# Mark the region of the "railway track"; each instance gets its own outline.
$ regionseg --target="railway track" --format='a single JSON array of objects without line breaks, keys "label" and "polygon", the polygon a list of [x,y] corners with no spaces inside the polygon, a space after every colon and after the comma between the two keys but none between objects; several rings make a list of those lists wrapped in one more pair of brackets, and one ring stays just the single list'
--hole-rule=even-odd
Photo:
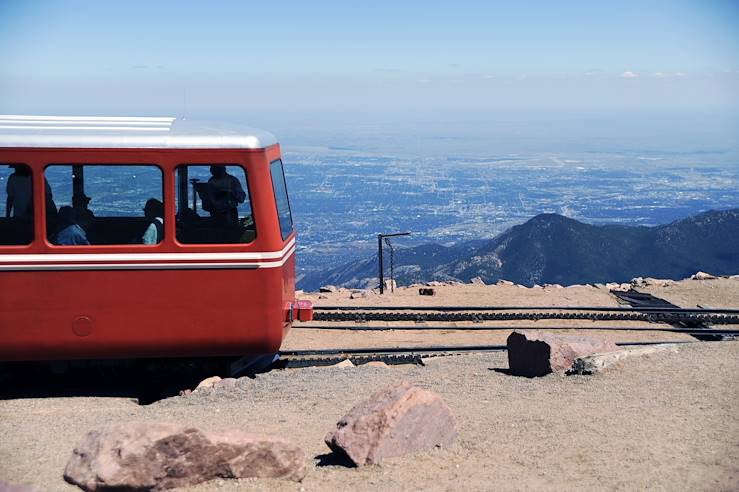
[{"label": "railway track", "polygon": [[605,321],[637,321],[654,323],[681,324],[696,324],[701,323],[713,325],[732,324],[739,324],[739,309],[693,309],[662,307],[642,307],[564,306],[560,307],[538,306],[373,306],[366,307],[351,306],[323,306],[314,308],[314,321],[335,322],[353,322],[362,323],[374,321],[399,322],[471,322],[525,320],[582,320]]},{"label": "railway track", "polygon": [[[280,361],[274,365],[280,368],[296,368],[333,365],[348,359],[355,365],[361,365],[374,361],[379,361],[389,365],[410,364],[423,365],[423,359],[468,354],[475,354],[507,351],[507,345],[488,345],[440,346],[414,346],[322,349],[296,350],[286,350],[280,352]],[[701,343],[689,341],[671,341],[633,341],[615,343],[619,346],[641,346],[673,343]]]}]

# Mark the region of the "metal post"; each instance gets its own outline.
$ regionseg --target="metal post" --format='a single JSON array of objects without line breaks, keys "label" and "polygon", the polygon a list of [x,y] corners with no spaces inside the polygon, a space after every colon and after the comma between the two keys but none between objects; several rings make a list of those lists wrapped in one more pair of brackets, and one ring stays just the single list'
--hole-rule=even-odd
[{"label": "metal post", "polygon": [[378,250],[379,266],[379,270],[380,294],[384,294],[384,289],[383,256],[382,240],[383,236],[382,234],[378,234]]},{"label": "metal post", "polygon": [[378,252],[379,270],[380,290],[380,294],[384,294],[384,290],[383,253],[383,249],[382,244],[383,238],[401,236],[407,236],[411,234],[411,232],[401,232],[403,233],[383,234],[378,234]]}]

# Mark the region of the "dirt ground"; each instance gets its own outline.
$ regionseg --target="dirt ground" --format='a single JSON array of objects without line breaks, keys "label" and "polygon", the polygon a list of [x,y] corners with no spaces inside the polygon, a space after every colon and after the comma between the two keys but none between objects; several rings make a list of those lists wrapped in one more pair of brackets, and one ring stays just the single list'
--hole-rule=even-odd
[{"label": "dirt ground", "polygon": [[[74,446],[87,431],[107,423],[144,420],[180,422],[211,430],[230,428],[285,436],[304,448],[309,456],[309,472],[302,484],[272,480],[217,480],[182,490],[197,491],[278,490],[552,490],[575,489],[606,490],[736,490],[739,486],[739,384],[739,344],[735,342],[706,342],[680,346],[678,353],[665,352],[627,361],[605,373],[594,376],[550,376],[534,379],[518,378],[498,371],[508,367],[505,353],[437,358],[424,367],[409,365],[388,367],[316,368],[275,371],[248,381],[243,391],[205,397],[174,397],[145,407],[125,398],[55,398],[0,401],[0,478],[11,482],[27,484],[39,491],[76,490],[62,481],[62,472]],[[322,438],[351,406],[377,389],[401,378],[439,393],[453,410],[459,431],[458,441],[450,448],[385,461],[382,465],[353,469],[336,466],[319,466],[321,456],[329,453]]]},{"label": "dirt ground", "polygon": [[[38,491],[79,490],[63,482],[62,471],[75,445],[87,431],[112,422],[163,421],[189,424],[208,430],[236,429],[277,435],[291,439],[307,451],[310,471],[302,484],[272,480],[217,480],[184,489],[191,492],[251,490],[551,490],[574,489],[611,490],[739,490],[739,342],[700,342],[680,345],[677,353],[663,352],[626,360],[596,376],[549,376],[531,379],[508,376],[506,353],[433,358],[426,366],[406,365],[384,367],[281,369],[240,381],[238,390],[166,399],[143,407],[130,398],[111,397],[29,398],[0,400],[0,480],[31,486]],[[381,465],[353,469],[331,464],[323,437],[356,402],[387,384],[402,379],[439,393],[452,409],[460,436],[452,447],[384,461]],[[549,304],[614,305],[615,300],[602,289],[583,287],[556,289],[521,289],[517,287],[442,286],[434,298],[422,298],[409,289],[381,299],[351,299],[341,291],[315,303],[451,304]],[[439,332],[429,339],[425,333],[357,332],[317,335],[318,330],[295,328],[286,340],[286,347],[303,348],[330,342],[350,346],[420,343],[498,343],[475,332]],[[721,280],[710,295],[694,293],[717,306],[737,307],[737,280]],[[702,286],[697,282],[671,290],[677,301]],[[653,337],[653,333],[627,332],[630,337]]]}]

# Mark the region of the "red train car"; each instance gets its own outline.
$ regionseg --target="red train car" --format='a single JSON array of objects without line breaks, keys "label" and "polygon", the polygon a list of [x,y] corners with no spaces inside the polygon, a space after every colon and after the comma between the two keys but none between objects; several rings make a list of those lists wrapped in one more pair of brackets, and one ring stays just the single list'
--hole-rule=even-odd
[{"label": "red train car", "polygon": [[235,356],[276,352],[295,317],[309,318],[311,306],[295,301],[295,235],[278,141],[269,133],[248,128],[192,122],[173,118],[141,118],[0,116],[0,211],[0,310],[0,361]]}]

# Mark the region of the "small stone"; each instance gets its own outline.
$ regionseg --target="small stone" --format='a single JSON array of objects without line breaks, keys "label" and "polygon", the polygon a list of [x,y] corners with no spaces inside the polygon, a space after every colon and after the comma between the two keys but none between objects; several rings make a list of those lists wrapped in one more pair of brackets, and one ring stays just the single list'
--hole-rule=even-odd
[{"label": "small stone", "polygon": [[435,289],[431,288],[419,288],[418,293],[419,291],[419,295],[424,296],[434,296],[437,294],[436,293]]},{"label": "small stone", "polygon": [[334,293],[338,292],[338,288],[332,285],[328,285],[326,286],[322,286],[319,288],[319,292],[322,293]]},{"label": "small stone", "polygon": [[347,359],[344,360],[338,363],[328,366],[326,367],[344,368],[355,367],[355,366],[351,360]]},{"label": "small stone", "polygon": [[511,286],[516,285],[512,282],[507,280],[501,279],[496,282],[497,287],[498,286]]},{"label": "small stone", "polygon": [[225,378],[215,382],[212,387],[215,389],[230,389],[235,387],[237,383],[237,378]]},{"label": "small stone", "polygon": [[217,382],[221,381],[221,377],[217,376],[213,376],[203,380],[199,383],[195,389],[195,391],[202,389],[209,388],[213,387]]},{"label": "small stone", "polygon": [[328,296],[324,295],[320,295],[319,294],[318,299],[328,299]]},{"label": "small stone", "polygon": [[618,350],[618,348],[613,342],[594,337],[556,335],[535,330],[516,330],[509,335],[507,342],[509,366],[512,375],[531,377],[543,376],[552,372],[563,374],[571,368],[575,359],[596,353],[603,353]]},{"label": "small stone", "polygon": [[400,382],[380,390],[355,406],[337,423],[336,428],[327,434],[325,441],[333,451],[346,456],[357,465],[374,464],[380,462],[383,458],[431,449],[435,447],[447,447],[453,443],[457,435],[453,418],[449,409],[440,396],[430,391],[415,387],[406,382]]},{"label": "small stone", "polygon": [[201,381],[196,387],[194,391],[196,391],[200,389],[212,388],[214,385],[222,380],[222,378],[218,376],[212,376]]},{"label": "small stone", "polygon": [[350,299],[365,299],[370,297],[374,294],[371,291],[367,290],[354,290],[350,295]]},{"label": "small stone", "polygon": [[390,367],[384,362],[380,361],[371,361],[367,363],[364,365],[371,367],[375,367],[386,368]]},{"label": "small stone", "polygon": [[106,490],[160,490],[191,485],[218,478],[280,478],[299,481],[306,475],[304,451],[286,440],[277,437],[248,434],[236,430],[206,433],[192,427],[166,423],[136,423],[114,424],[101,429],[89,432],[75,449],[65,468],[64,480],[87,491]]},{"label": "small stone", "polygon": [[691,276],[691,279],[696,280],[712,280],[717,279],[717,277],[709,273],[708,273],[700,271]]}]

